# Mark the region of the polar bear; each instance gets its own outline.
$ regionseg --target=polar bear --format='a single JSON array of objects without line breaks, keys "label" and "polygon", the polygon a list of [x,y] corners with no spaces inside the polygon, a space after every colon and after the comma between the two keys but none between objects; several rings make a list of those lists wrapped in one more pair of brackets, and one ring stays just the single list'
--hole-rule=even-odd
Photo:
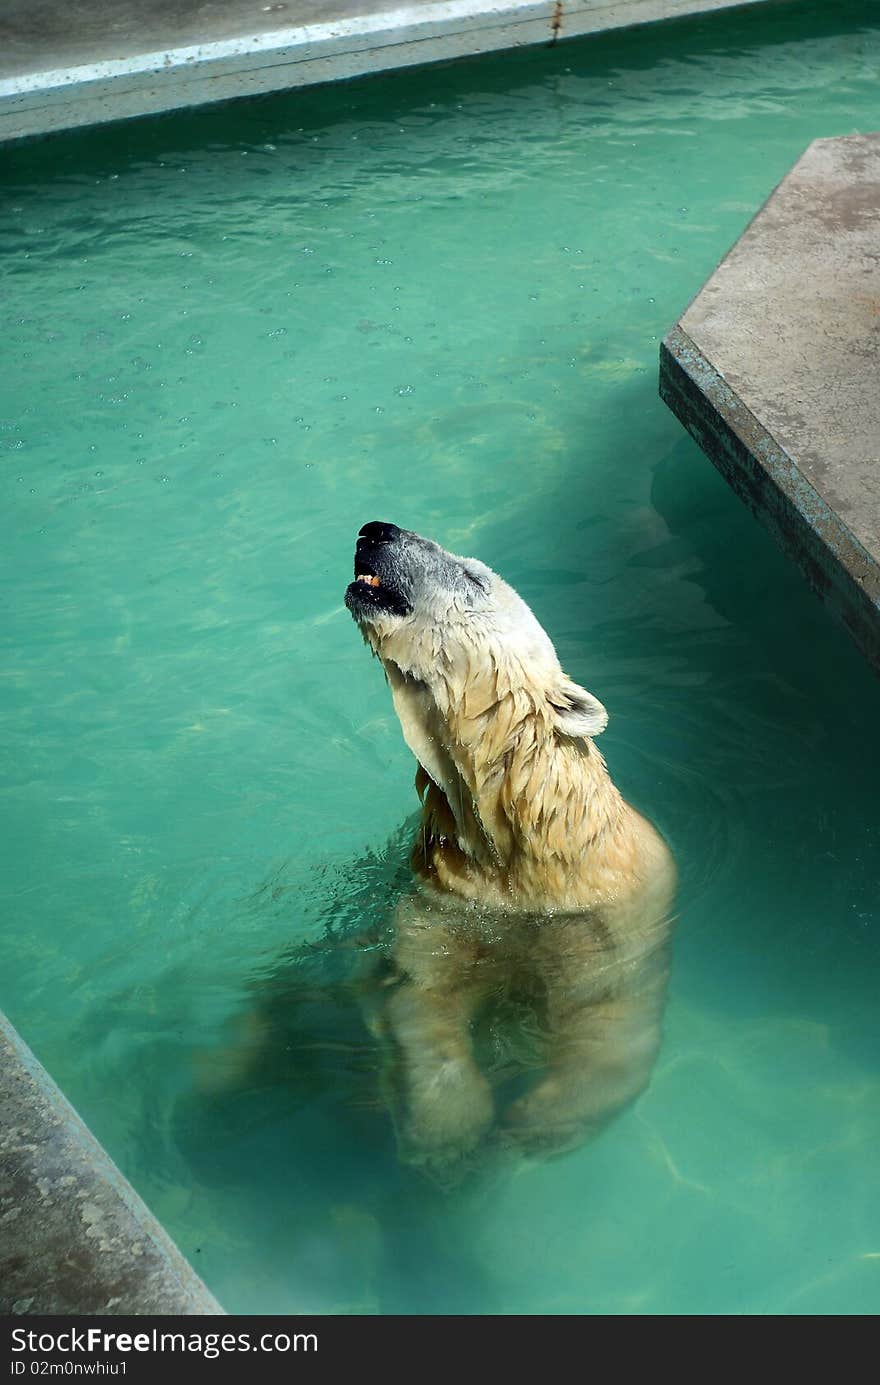
[{"label": "polar bear", "polygon": [[[676,874],[670,850],[655,828],[627,803],[613,784],[594,740],[609,720],[600,701],[564,674],[550,639],[522,598],[483,562],[453,555],[429,539],[382,521],[360,529],[346,605],[385,672],[405,740],[418,762],[416,783],[423,809],[411,857],[415,884],[396,909],[390,973],[373,1014],[373,1029],[390,1037],[399,1060],[397,1135],[409,1160],[440,1165],[469,1156],[491,1136],[532,1153],[558,1153],[589,1138],[645,1088],[658,1048],[668,972],[668,943]],[[473,1043],[480,1015],[513,995],[531,1056],[520,1063],[520,1093],[501,1110]]]}]

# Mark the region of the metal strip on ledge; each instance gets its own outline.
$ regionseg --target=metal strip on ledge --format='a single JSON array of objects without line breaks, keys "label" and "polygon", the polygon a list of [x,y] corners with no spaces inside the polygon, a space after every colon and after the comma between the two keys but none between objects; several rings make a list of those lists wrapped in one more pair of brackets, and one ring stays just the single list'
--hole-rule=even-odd
[{"label": "metal strip on ledge", "polygon": [[0,1313],[8,1315],[219,1315],[225,1313],[8,1022],[0,1015],[0,1288]]}]

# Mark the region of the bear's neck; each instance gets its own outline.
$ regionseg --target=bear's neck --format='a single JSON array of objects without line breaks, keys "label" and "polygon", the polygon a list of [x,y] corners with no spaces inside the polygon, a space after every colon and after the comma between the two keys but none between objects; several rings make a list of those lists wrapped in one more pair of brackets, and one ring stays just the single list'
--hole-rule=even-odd
[{"label": "bear's neck", "polygon": [[494,883],[500,903],[545,908],[548,900],[580,899],[580,884],[611,835],[619,832],[626,807],[592,741],[559,736],[550,717],[528,695],[513,691],[486,708],[458,709],[453,721],[457,734],[444,745],[444,783],[425,773],[417,780],[424,795],[422,829],[413,864],[442,887],[469,897],[485,899],[488,881]]}]

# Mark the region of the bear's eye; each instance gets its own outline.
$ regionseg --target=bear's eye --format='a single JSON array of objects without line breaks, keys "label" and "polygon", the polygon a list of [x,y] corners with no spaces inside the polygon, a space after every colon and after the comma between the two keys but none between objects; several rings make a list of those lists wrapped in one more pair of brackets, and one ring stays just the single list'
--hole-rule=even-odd
[{"label": "bear's eye", "polygon": [[488,584],[482,575],[470,568],[464,567],[462,571],[469,584],[474,590],[482,595],[486,595],[488,591]]}]

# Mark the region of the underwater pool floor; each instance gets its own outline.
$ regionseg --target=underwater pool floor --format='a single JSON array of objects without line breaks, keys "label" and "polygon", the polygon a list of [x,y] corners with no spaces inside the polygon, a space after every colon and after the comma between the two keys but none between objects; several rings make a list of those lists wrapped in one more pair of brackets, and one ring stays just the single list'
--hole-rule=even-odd
[{"label": "underwater pool floor", "polygon": [[[0,153],[6,212],[0,227],[7,359],[0,410],[6,604],[0,710],[5,755],[0,1004],[217,1297],[232,1312],[443,1313],[874,1313],[880,1290],[878,984],[877,684],[862,659],[656,396],[659,339],[811,139],[878,127],[880,47],[869,4],[777,6],[451,67],[76,134]],[[600,746],[621,789],[669,838],[682,878],[663,1046],[648,1091],[593,1144],[555,1161],[489,1165],[446,1192],[399,1162],[382,1097],[382,1057],[339,988],[331,943],[381,925],[403,880],[413,772],[385,687],[342,605],[356,529],[371,518],[392,519],[484,560],[517,586],[555,640],[567,672],[601,697],[612,717]],[[243,1019],[257,1002],[271,1018],[257,1064],[237,1068]]]}]

